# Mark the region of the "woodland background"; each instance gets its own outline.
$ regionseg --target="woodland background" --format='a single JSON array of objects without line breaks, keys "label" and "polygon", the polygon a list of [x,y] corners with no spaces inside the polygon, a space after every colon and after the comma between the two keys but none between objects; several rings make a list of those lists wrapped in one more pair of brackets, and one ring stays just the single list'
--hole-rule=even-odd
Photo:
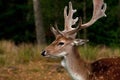
[{"label": "woodland background", "polygon": [[[17,44],[23,42],[31,43],[35,43],[37,42],[41,44],[44,43],[51,43],[49,42],[53,41],[54,37],[50,30],[50,25],[54,25],[54,24],[56,21],[58,25],[61,30],[63,29],[64,23],[63,11],[65,6],[68,5],[69,0],[37,0],[39,4],[33,3],[35,0],[4,0],[0,0],[0,40],[11,40],[15,42]],[[120,46],[120,0],[105,0],[103,1],[107,3],[107,9],[106,11],[107,17],[102,18],[95,23],[94,25],[89,28],[87,28],[87,39],[89,39],[91,44],[104,44],[109,46],[114,45]],[[85,22],[89,21],[92,15],[92,8],[93,10],[92,4],[92,0],[71,0],[74,9],[77,9],[77,13],[75,13],[74,17],[76,17],[76,16],[84,18],[85,14],[86,15],[86,19],[83,21]],[[39,20],[41,21],[38,21],[39,27],[36,27],[35,24],[36,23],[34,14],[36,13],[34,12],[36,7],[33,5],[38,5],[38,9],[37,9],[39,16],[40,14]],[[84,31],[83,30],[79,32],[78,37],[80,38],[84,38],[83,36]],[[84,8],[86,8],[85,12],[84,9]],[[39,41],[43,41],[44,42],[39,42]],[[42,32],[42,33],[40,32],[41,30]]]},{"label": "woodland background", "polygon": [[[63,30],[64,22],[63,11],[65,6],[68,5],[69,0],[0,0],[0,80],[70,80],[70,78],[68,74],[60,65],[60,60],[62,59],[56,59],[46,58],[42,56],[40,56],[40,53],[46,44],[50,44],[54,39],[54,37],[50,30],[51,25],[54,25],[56,21],[58,25],[60,30]],[[116,57],[120,56],[120,0],[105,0],[103,1],[107,3],[107,8],[106,12],[107,16],[100,19],[93,25],[85,30],[80,30],[78,34],[77,38],[85,38],[89,39],[89,43],[87,43],[88,45],[84,47],[80,45],[78,49],[82,58],[90,62],[91,61],[95,61],[96,59],[108,57]],[[90,20],[91,18],[93,9],[92,4],[92,0],[71,0],[74,9],[77,9],[77,11],[74,15],[74,17],[82,17],[84,23]]]}]

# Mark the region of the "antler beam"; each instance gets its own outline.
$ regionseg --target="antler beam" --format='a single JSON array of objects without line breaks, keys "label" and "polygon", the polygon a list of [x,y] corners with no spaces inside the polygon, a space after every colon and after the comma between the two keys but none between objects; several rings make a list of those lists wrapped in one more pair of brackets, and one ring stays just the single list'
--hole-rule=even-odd
[{"label": "antler beam", "polygon": [[105,12],[107,7],[106,3],[103,2],[103,0],[93,0],[93,4],[94,10],[93,11],[93,15],[90,21],[87,23],[80,25],[82,30],[84,28],[85,28],[90,26],[94,23],[99,19],[102,17],[106,17],[106,16]]},{"label": "antler beam", "polygon": [[82,24],[82,19],[80,18],[79,22],[80,20],[79,25],[76,29],[69,31],[69,34],[73,34],[77,32],[81,29],[83,29],[89,27],[93,24],[99,19],[102,17],[106,17],[106,16],[105,12],[107,7],[106,3],[103,2],[103,0],[93,0],[93,8],[94,6],[93,11],[93,15],[90,21],[84,24]]},{"label": "antler beam", "polygon": [[72,4],[73,3],[69,2],[69,11],[67,14],[67,5],[64,9],[64,14],[65,24],[64,28],[66,28],[62,31],[59,30],[57,26],[56,29],[52,28],[53,33],[55,34],[58,33],[56,34],[66,35],[70,37],[75,38],[77,33],[80,29],[83,29],[89,27],[93,24],[99,19],[102,17],[106,17],[106,16],[105,12],[107,7],[106,2],[105,4],[103,0],[93,0],[93,15],[90,21],[86,23],[82,24],[82,19],[80,18],[79,26],[75,28],[72,28],[73,24],[74,26],[78,20],[78,18],[77,16],[74,20],[73,18],[73,14],[78,10],[74,9],[73,10]]}]

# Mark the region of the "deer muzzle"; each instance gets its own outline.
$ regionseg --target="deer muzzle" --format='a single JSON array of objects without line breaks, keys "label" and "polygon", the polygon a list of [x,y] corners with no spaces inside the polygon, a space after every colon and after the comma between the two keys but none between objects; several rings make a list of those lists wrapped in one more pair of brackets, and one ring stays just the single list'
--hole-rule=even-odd
[{"label": "deer muzzle", "polygon": [[42,57],[43,56],[46,56],[48,54],[46,53],[48,52],[45,51],[41,52]]}]

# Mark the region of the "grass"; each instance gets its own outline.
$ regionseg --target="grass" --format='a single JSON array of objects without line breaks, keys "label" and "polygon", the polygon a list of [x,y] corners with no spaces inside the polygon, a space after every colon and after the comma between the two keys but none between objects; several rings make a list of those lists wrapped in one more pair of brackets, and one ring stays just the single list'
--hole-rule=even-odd
[{"label": "grass", "polygon": [[[35,44],[29,44],[23,43],[19,45],[15,45],[14,42],[10,41],[7,41],[4,40],[0,41],[0,80],[70,80],[70,79],[67,73],[64,69],[60,67],[60,61],[56,59],[53,59],[45,58],[41,56],[40,55],[41,49],[42,51],[43,46],[39,46]],[[88,45],[86,50],[84,47],[80,47],[79,50],[81,54],[80,55],[85,59],[91,61],[93,61],[100,58],[107,57],[115,57],[120,55],[120,48],[111,48],[104,46],[96,46],[96,47]]]},{"label": "grass", "polygon": [[118,47],[114,48],[116,47],[108,47],[104,45],[93,46],[87,45],[87,49],[83,47],[80,47],[79,50],[81,53],[80,55],[84,58],[90,61],[93,61],[101,58],[110,57],[116,57],[120,56],[120,48]]}]

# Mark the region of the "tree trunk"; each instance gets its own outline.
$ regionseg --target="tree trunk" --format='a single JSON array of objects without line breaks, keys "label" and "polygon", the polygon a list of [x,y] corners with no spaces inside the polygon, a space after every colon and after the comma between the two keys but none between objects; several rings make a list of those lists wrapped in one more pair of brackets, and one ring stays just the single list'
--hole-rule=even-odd
[{"label": "tree trunk", "polygon": [[[86,20],[86,0],[84,0],[84,2],[83,13],[84,17],[83,15],[83,21],[85,24]],[[87,29],[84,29],[84,39],[87,39]],[[85,43],[84,48],[87,49],[87,45]]]},{"label": "tree trunk", "polygon": [[41,13],[40,0],[33,0],[33,1],[34,15],[35,19],[36,33],[36,37],[38,45],[42,45],[46,44],[45,39],[45,34],[43,26],[42,17]]}]

